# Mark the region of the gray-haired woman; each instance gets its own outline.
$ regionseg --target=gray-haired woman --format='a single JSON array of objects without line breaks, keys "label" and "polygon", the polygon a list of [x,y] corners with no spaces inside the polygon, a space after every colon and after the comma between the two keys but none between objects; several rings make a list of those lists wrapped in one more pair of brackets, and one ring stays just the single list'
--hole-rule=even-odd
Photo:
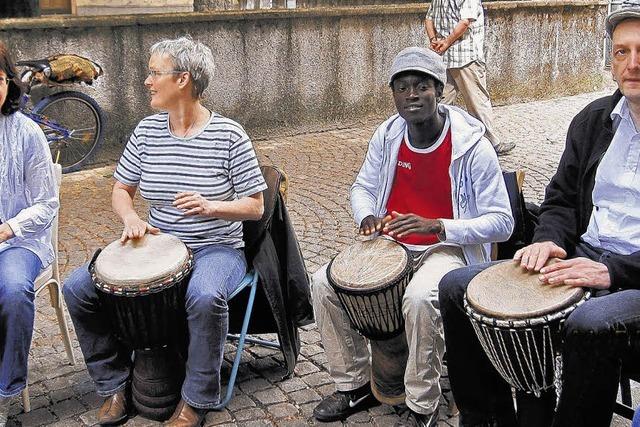
[{"label": "gray-haired woman", "polygon": [[[116,179],[112,194],[112,207],[124,223],[121,241],[141,238],[147,233],[165,232],[175,235],[194,251],[195,265],[187,288],[186,303],[189,340],[186,376],[182,389],[182,400],[166,426],[200,426],[205,411],[218,403],[220,387],[219,375],[227,329],[227,297],[239,283],[247,270],[243,251],[242,220],[261,218],[263,211],[262,191],[266,188],[251,141],[240,125],[209,110],[201,104],[202,95],[213,75],[214,68],[212,52],[204,44],[184,38],[165,40],[152,45],[148,76],[144,82],[151,95],[151,107],[162,112],[143,119],[135,129],[114,173]],[[85,265],[72,273],[64,287],[65,297],[89,371],[100,395],[107,397],[98,414],[100,424],[119,423],[127,417],[126,390],[130,373],[130,357],[122,352],[108,326],[108,318],[97,309],[97,296]],[[140,218],[133,209],[133,198],[139,186],[142,197],[151,204],[147,222]]]}]

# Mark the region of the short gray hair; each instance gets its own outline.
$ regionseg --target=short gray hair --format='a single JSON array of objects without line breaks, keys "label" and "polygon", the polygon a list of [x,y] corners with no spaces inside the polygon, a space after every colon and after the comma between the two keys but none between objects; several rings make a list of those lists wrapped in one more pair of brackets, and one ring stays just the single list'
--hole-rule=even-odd
[{"label": "short gray hair", "polygon": [[200,42],[192,40],[189,36],[173,39],[169,39],[158,42],[151,46],[150,51],[150,55],[167,55],[173,62],[175,71],[187,71],[191,76],[193,84],[193,95],[196,99],[200,98],[207,87],[210,81],[214,76],[215,66],[212,52],[210,48]]}]

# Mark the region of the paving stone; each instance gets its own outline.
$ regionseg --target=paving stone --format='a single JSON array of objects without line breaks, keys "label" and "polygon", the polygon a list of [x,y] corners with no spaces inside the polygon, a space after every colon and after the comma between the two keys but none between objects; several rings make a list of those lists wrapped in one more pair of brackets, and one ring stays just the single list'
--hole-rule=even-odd
[{"label": "paving stone", "polygon": [[310,362],[297,362],[296,366],[294,371],[297,376],[302,376],[319,371],[319,368],[317,366]]},{"label": "paving stone", "polygon": [[299,378],[295,377],[280,382],[276,385],[286,393],[288,393],[302,389],[307,387],[307,384]]},{"label": "paving stone", "polygon": [[246,408],[251,407],[255,407],[256,403],[248,396],[244,394],[234,396],[227,406],[227,410],[233,412]]},{"label": "paving stone", "polygon": [[267,389],[273,386],[272,384],[265,380],[261,378],[256,378],[256,379],[241,383],[239,386],[242,391],[247,394],[250,395],[254,394],[257,391]]},{"label": "paving stone", "polygon": [[259,402],[266,405],[276,403],[282,402],[287,400],[286,396],[278,389],[273,389],[271,390],[266,390],[257,392],[253,395]]},{"label": "paving stone", "polygon": [[301,404],[318,401],[322,398],[312,389],[301,389],[303,390],[296,391],[289,394],[290,399],[291,399],[296,403],[300,405]]},{"label": "paving stone", "polygon": [[85,407],[82,404],[77,398],[73,398],[67,400],[61,401],[52,405],[50,409],[58,418],[63,419],[67,418],[73,415],[77,415],[86,411]]},{"label": "paving stone", "polygon": [[27,413],[23,413],[17,416],[16,418],[22,425],[27,426],[32,426],[49,425],[59,420],[50,412],[48,408],[38,408],[40,409],[33,410]]},{"label": "paving stone", "polygon": [[349,423],[369,423],[371,420],[371,414],[370,414],[366,411],[360,411],[355,413],[348,417],[346,421]]},{"label": "paving stone", "polygon": [[322,371],[307,375],[302,377],[302,380],[310,386],[314,387],[326,384],[333,383],[333,379],[331,377],[327,372]]},{"label": "paving stone", "polygon": [[259,419],[266,418],[266,414],[264,410],[255,407],[253,408],[243,409],[233,413],[236,421],[245,422],[249,420],[254,420]]},{"label": "paving stone", "polygon": [[282,418],[291,417],[298,415],[298,409],[293,405],[289,403],[282,403],[280,404],[272,405],[267,408],[267,410],[274,418],[278,419]]},{"label": "paving stone", "polygon": [[275,424],[274,423],[268,420],[256,420],[254,421],[250,421],[242,423],[242,427],[263,427],[272,426]]},{"label": "paving stone", "polygon": [[218,425],[231,422],[233,418],[230,412],[226,409],[221,411],[211,411],[206,415],[205,420],[205,425],[208,426]]},{"label": "paving stone", "polygon": [[308,426],[308,422],[301,420],[277,420],[275,424],[279,427],[304,427]]},{"label": "paving stone", "polygon": [[374,426],[379,427],[393,427],[398,420],[398,417],[395,415],[381,415],[383,416],[374,417],[372,423]]},{"label": "paving stone", "polygon": [[80,415],[80,419],[84,424],[88,426],[92,426],[97,425],[97,420],[98,422],[97,416],[98,408],[96,408],[88,411]]}]

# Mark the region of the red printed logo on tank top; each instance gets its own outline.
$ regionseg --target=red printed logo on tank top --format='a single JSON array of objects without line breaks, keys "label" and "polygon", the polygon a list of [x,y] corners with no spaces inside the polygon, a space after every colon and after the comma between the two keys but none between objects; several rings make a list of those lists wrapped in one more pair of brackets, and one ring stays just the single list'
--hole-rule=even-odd
[{"label": "red printed logo on tank top", "polygon": [[[453,219],[453,212],[451,196],[451,184],[449,173],[452,152],[451,133],[450,127],[439,146],[433,152],[420,152],[412,150],[405,139],[401,145],[399,152],[394,181],[387,204],[387,213],[394,211],[403,214],[412,213],[430,219]],[[436,234],[426,235],[414,233],[400,238],[395,238],[400,242],[415,245],[429,245],[439,243]]]}]

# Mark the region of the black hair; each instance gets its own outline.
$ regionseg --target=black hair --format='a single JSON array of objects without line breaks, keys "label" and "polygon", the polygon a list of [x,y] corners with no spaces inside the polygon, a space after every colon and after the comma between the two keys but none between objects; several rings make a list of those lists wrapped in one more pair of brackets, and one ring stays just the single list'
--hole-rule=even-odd
[{"label": "black hair", "polygon": [[0,40],[0,70],[5,72],[7,79],[8,89],[5,101],[0,107],[0,111],[3,115],[7,116],[12,114],[19,110],[21,100],[23,92],[23,86],[13,60],[11,53],[5,43]]}]

